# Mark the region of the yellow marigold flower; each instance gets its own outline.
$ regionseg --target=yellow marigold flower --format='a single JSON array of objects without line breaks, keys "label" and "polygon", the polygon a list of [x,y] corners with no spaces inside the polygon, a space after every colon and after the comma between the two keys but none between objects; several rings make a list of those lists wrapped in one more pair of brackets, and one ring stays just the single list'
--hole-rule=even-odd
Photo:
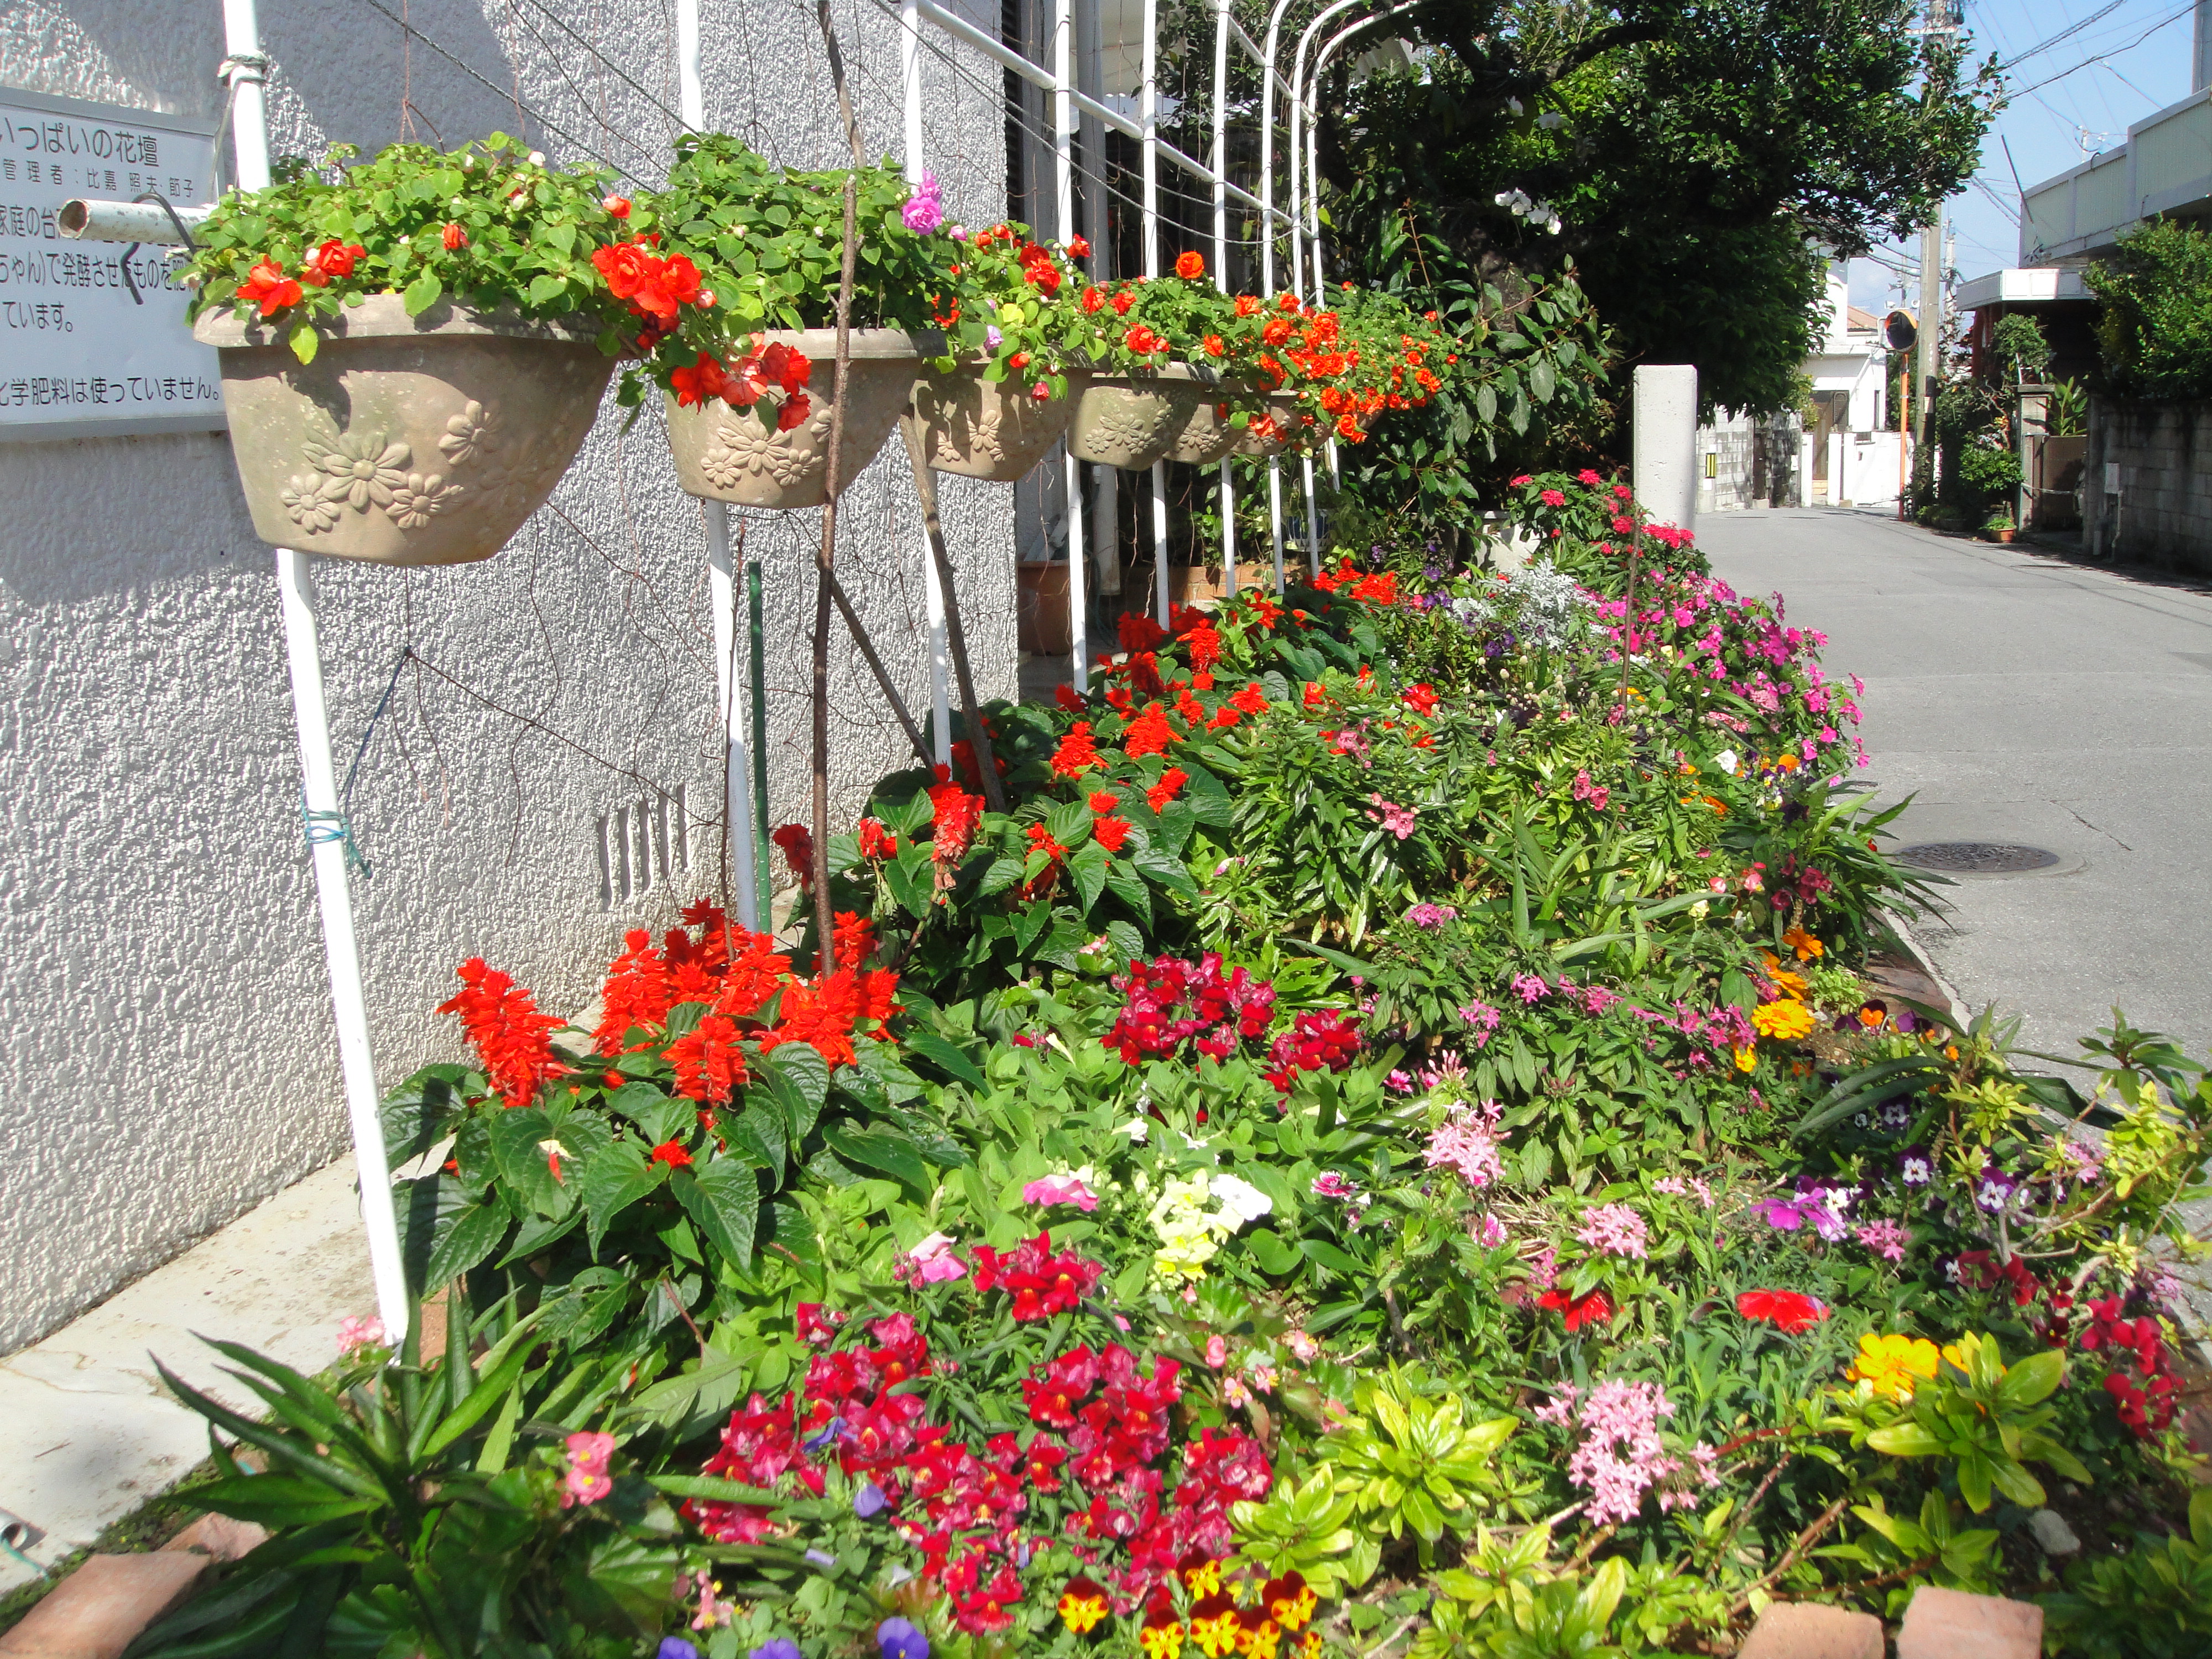
[{"label": "yellow marigold flower", "polygon": [[1767,976],[1778,988],[1792,997],[1802,998],[1808,988],[1808,982],[1802,976],[1784,968],[1778,958],[1772,954],[1762,952],[1762,958]]},{"label": "yellow marigold flower", "polygon": [[1761,1035],[1780,1041],[1797,1041],[1812,1032],[1814,1023],[1813,1012],[1802,1003],[1791,997],[1761,1006],[1753,1012],[1752,1024]]},{"label": "yellow marigold flower", "polygon": [[1852,1380],[1869,1382],[1877,1395],[1888,1399],[1905,1400],[1911,1397],[1916,1381],[1933,1379],[1937,1371],[1938,1351],[1933,1342],[1901,1334],[1862,1335],[1857,1357],[1845,1375]]},{"label": "yellow marigold flower", "polygon": [[1059,1614],[1068,1629],[1077,1634],[1085,1634],[1107,1617],[1108,1601],[1104,1589],[1089,1579],[1079,1577],[1068,1581],[1056,1606]]},{"label": "yellow marigold flower", "polygon": [[1139,1631],[1139,1644],[1146,1659],[1180,1659],[1184,1635],[1184,1628],[1181,1622],[1170,1619],[1158,1623],[1147,1622]]},{"label": "yellow marigold flower", "polygon": [[1755,1048],[1743,1047],[1733,1050],[1735,1066],[1741,1072],[1749,1073],[1755,1069],[1757,1056]]}]

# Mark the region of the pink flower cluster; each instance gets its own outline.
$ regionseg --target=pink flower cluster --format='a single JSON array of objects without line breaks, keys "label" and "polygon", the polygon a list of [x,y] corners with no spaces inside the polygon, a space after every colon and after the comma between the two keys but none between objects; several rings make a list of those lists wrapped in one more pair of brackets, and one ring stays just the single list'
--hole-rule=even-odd
[{"label": "pink flower cluster", "polygon": [[1718,1486],[1717,1453],[1700,1442],[1680,1457],[1669,1452],[1659,1435],[1658,1422],[1675,1411],[1659,1384],[1615,1380],[1598,1383],[1583,1399],[1577,1385],[1565,1383],[1553,1402],[1535,1412],[1540,1421],[1581,1429],[1583,1438],[1569,1457],[1569,1477],[1591,1493],[1586,1514],[1594,1523],[1624,1522],[1635,1519],[1646,1492],[1658,1486],[1662,1510],[1697,1508],[1700,1489]]},{"label": "pink flower cluster", "polygon": [[1133,959],[1127,973],[1111,981],[1128,999],[1103,1043],[1119,1051],[1127,1064],[1175,1055],[1187,1041],[1200,1053],[1223,1060],[1236,1052],[1241,1041],[1262,1036],[1273,1017],[1275,992],[1270,981],[1255,980],[1243,966],[1224,977],[1219,954],[1208,952],[1197,963],[1164,956],[1149,963]]},{"label": "pink flower cluster", "polygon": [[1648,1233],[1644,1218],[1626,1204],[1615,1203],[1594,1206],[1585,1212],[1576,1236],[1584,1243],[1601,1254],[1638,1259],[1647,1259]]},{"label": "pink flower cluster", "polygon": [[1503,1177],[1498,1125],[1503,1109],[1499,1102],[1486,1101],[1479,1114],[1471,1105],[1456,1108],[1442,1125],[1430,1134],[1425,1151],[1425,1163],[1430,1168],[1450,1168],[1471,1188],[1478,1190]]},{"label": "pink flower cluster", "polygon": [[1899,1223],[1885,1219],[1877,1219],[1860,1224],[1854,1229],[1854,1235],[1858,1243],[1871,1252],[1893,1263],[1901,1262],[1911,1239],[1910,1231]]},{"label": "pink flower cluster", "polygon": [[1589,802],[1595,811],[1602,811],[1607,809],[1609,800],[1609,788],[1594,783],[1586,769],[1579,769],[1576,775],[1571,792],[1574,800]]},{"label": "pink flower cluster", "polygon": [[1370,794],[1370,809],[1367,814],[1369,818],[1381,823],[1384,830],[1402,842],[1416,833],[1418,810],[1391,802],[1379,793]]},{"label": "pink flower cluster", "polygon": [[567,1437],[563,1443],[570,1462],[563,1477],[562,1506],[565,1509],[600,1501],[611,1492],[612,1485],[608,1465],[617,1443],[611,1434],[580,1431]]}]

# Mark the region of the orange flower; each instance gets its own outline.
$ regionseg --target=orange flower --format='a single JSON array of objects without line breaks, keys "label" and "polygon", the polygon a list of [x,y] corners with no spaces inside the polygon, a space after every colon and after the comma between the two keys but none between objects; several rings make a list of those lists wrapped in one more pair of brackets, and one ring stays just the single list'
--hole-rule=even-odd
[{"label": "orange flower", "polygon": [[1176,798],[1188,779],[1188,774],[1179,768],[1171,767],[1164,771],[1158,781],[1146,791],[1146,802],[1155,814],[1164,811],[1165,806]]},{"label": "orange flower", "polygon": [[463,227],[457,222],[449,222],[443,227],[441,236],[442,245],[447,251],[456,250],[467,245],[469,239]]},{"label": "orange flower", "polygon": [[1202,255],[1194,251],[1189,251],[1178,255],[1175,266],[1176,276],[1187,280],[1196,280],[1204,277],[1206,270],[1205,262]]},{"label": "orange flower", "polygon": [[239,285],[238,297],[257,305],[262,317],[272,317],[279,312],[299,302],[303,294],[299,282],[285,277],[279,264],[265,258],[252,267],[246,280]]},{"label": "orange flower", "polygon": [[1225,356],[1226,346],[1221,336],[1216,334],[1208,334],[1204,337],[1203,347],[1207,355],[1218,358]]},{"label": "orange flower", "polygon": [[1062,738],[1050,764],[1050,770],[1058,777],[1078,778],[1086,770],[1104,764],[1097,753],[1090,721],[1078,721]]}]

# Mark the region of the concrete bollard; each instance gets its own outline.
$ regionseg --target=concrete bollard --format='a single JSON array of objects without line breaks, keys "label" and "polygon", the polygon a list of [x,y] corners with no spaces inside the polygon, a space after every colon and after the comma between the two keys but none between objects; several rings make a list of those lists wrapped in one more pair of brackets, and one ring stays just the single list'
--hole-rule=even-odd
[{"label": "concrete bollard", "polygon": [[1693,531],[1698,486],[1697,443],[1698,393],[1697,370],[1693,365],[1642,365],[1633,370],[1632,412],[1632,488],[1652,522]]}]

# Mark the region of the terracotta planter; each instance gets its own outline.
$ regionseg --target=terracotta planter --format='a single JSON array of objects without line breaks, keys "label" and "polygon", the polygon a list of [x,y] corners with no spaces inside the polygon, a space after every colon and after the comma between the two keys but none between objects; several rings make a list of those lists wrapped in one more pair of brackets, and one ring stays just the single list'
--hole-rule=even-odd
[{"label": "terracotta planter", "polygon": [[1139,470],[1169,458],[1200,410],[1211,422],[1213,404],[1218,400],[1218,383],[1201,380],[1183,366],[1171,365],[1146,376],[1095,376],[1077,406],[1069,432],[1069,448],[1079,459],[1127,470]]},{"label": "terracotta planter", "polygon": [[978,367],[963,367],[947,374],[925,374],[913,383],[910,410],[925,425],[925,453],[935,471],[1004,483],[1017,482],[1041,462],[1067,428],[1091,376],[1080,371],[1069,374],[1066,395],[1041,401],[1029,394],[1033,382],[1015,376],[994,384],[983,380]]},{"label": "terracotta planter", "polygon": [[1278,456],[1291,449],[1303,429],[1300,400],[1294,395],[1279,393],[1267,396],[1261,413],[1272,416],[1285,435],[1276,440],[1263,439],[1248,425],[1237,432],[1231,453],[1240,455],[1263,458]]},{"label": "terracotta planter", "polygon": [[444,301],[410,319],[398,295],[374,295],[318,327],[322,338],[313,362],[301,365],[288,344],[289,322],[241,324],[228,313],[201,317],[195,337],[217,348],[234,459],[258,536],[272,545],[404,567],[459,563],[491,557],[547,498],[589,433],[614,364],[593,345],[596,328],[475,312]]},{"label": "terracotta planter", "polygon": [[[696,496],[767,508],[800,508],[822,505],[829,499],[828,443],[836,384],[836,331],[825,329],[769,333],[766,340],[787,343],[813,361],[809,416],[787,432],[776,428],[773,414],[785,401],[784,392],[773,389],[752,409],[734,408],[718,399],[690,407],[679,406],[672,395],[665,398],[669,441],[679,487]],[[894,330],[855,329],[849,339],[851,379],[836,493],[842,493],[882,448],[908,404],[918,358],[942,350],[941,337]]]}]

